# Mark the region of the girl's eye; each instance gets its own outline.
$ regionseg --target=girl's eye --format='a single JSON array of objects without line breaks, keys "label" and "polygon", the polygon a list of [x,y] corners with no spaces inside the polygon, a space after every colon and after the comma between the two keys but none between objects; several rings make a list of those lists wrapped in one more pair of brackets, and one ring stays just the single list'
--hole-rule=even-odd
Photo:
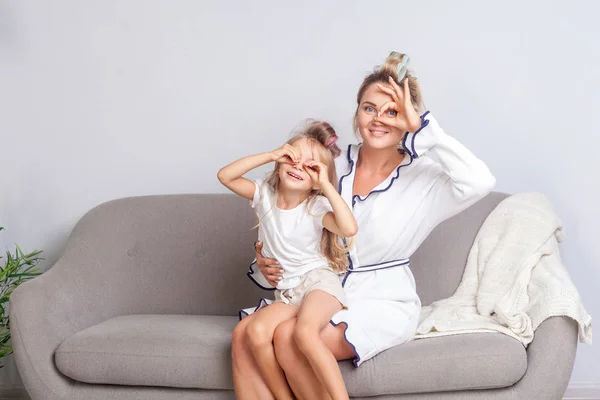
[{"label": "girl's eye", "polygon": [[395,110],[388,110],[387,113],[390,117],[394,117],[397,116],[398,112]]},{"label": "girl's eye", "polygon": [[370,113],[375,111],[373,107],[369,106],[367,106],[363,109],[367,112]]}]

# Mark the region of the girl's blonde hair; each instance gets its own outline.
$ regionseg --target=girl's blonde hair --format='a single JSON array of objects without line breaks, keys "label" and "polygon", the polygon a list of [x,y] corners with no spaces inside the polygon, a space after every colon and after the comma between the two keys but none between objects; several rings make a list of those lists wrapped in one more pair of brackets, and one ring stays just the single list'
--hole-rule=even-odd
[{"label": "girl's blonde hair", "polygon": [[[337,176],[333,159],[341,154],[341,149],[336,145],[337,136],[335,131],[329,123],[320,121],[311,120],[307,120],[305,127],[299,132],[292,136],[287,143],[291,145],[302,139],[307,139],[311,145],[314,152],[318,154],[321,162],[327,166],[329,181],[337,188]],[[348,267],[347,252],[350,246],[345,246],[341,244],[346,239],[324,228],[324,230],[321,241],[321,251],[333,269],[340,272],[345,271]],[[265,184],[269,185],[274,192],[278,193],[280,182],[279,173],[280,163],[276,162],[274,170],[269,174],[265,180]],[[324,194],[319,190],[312,190],[310,194],[306,205],[309,213],[312,206],[317,197]]]},{"label": "girl's blonde hair", "polygon": [[412,105],[420,114],[423,110],[423,101],[420,86],[416,78],[411,71],[407,71],[405,76],[402,80],[398,80],[398,64],[402,62],[405,58],[408,59],[408,55],[392,51],[381,66],[377,66],[373,72],[365,77],[359,88],[357,95],[357,106],[353,121],[353,127],[354,131],[359,137],[357,124],[356,122],[361,101],[366,90],[372,85],[378,83],[385,84],[389,84],[389,76],[400,86],[401,90],[404,90],[404,80],[408,80],[409,92]]}]

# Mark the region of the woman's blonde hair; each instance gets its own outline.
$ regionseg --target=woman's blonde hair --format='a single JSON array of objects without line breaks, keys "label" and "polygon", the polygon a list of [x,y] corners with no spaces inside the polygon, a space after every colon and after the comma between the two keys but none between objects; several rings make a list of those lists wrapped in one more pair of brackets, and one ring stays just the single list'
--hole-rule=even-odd
[{"label": "woman's blonde hair", "polygon": [[[327,166],[329,181],[337,188],[337,176],[333,159],[341,154],[341,149],[336,145],[337,136],[335,131],[329,123],[321,121],[307,120],[304,128],[289,139],[287,143],[291,145],[302,139],[307,139],[315,152],[319,155],[320,161]],[[349,248],[341,244],[345,239],[334,233],[324,228],[324,230],[321,241],[321,251],[333,269],[340,272],[345,271],[348,267],[347,252]],[[278,193],[280,182],[279,173],[280,163],[276,162],[274,170],[269,174],[265,180],[265,184],[269,185],[274,192]],[[312,190],[308,198],[306,205],[309,212],[317,197],[324,194],[319,190]]]},{"label": "woman's blonde hair", "polygon": [[416,77],[412,73],[411,71],[407,71],[405,77],[401,80],[398,79],[398,64],[409,59],[407,55],[392,51],[381,66],[377,66],[373,72],[365,77],[359,88],[357,95],[357,106],[353,121],[353,127],[354,131],[358,136],[358,128],[356,122],[361,101],[366,90],[372,85],[377,83],[388,84],[390,75],[399,86],[404,91],[404,80],[408,80],[409,91],[411,102],[414,108],[419,112],[423,112],[423,103],[421,89]]}]

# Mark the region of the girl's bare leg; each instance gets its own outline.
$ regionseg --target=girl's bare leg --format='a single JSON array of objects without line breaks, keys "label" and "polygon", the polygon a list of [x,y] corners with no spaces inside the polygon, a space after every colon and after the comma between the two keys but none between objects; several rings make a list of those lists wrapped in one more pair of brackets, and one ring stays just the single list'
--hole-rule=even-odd
[{"label": "girl's bare leg", "polygon": [[292,305],[281,303],[274,303],[254,313],[256,316],[249,323],[246,328],[246,337],[248,341],[249,347],[255,359],[262,376],[268,387],[276,399],[294,399],[293,394],[287,382],[286,377],[276,358],[273,345],[273,339],[275,330],[278,325],[285,321],[295,317],[298,313],[298,308]]},{"label": "girl's bare leg", "polygon": [[261,375],[259,368],[250,349],[246,336],[246,327],[256,315],[252,314],[238,323],[234,329],[232,335],[232,369],[234,389],[237,399],[242,400],[273,400],[275,399]]},{"label": "girl's bare leg", "polygon": [[294,335],[294,339],[299,350],[304,354],[318,379],[324,387],[332,400],[345,400],[349,398],[342,375],[335,357],[321,338],[320,332],[327,326],[334,313],[340,310],[342,305],[334,296],[321,290],[313,290],[304,298],[298,314]]},{"label": "girl's bare leg", "polygon": [[[288,383],[299,400],[330,399],[325,389],[316,376],[310,364],[305,356],[298,348],[293,337],[298,318],[294,318],[279,325],[276,330],[274,338],[274,344],[277,360],[286,373]],[[355,357],[354,351],[345,339],[344,335],[346,326],[345,324],[341,324],[335,327],[329,324],[321,331],[320,337],[338,361],[350,359]]]}]

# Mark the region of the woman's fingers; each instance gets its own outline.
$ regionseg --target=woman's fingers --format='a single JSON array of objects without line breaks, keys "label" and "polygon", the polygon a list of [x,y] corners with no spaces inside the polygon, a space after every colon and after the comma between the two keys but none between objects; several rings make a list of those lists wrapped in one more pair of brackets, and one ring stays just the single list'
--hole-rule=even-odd
[{"label": "woman's fingers", "polygon": [[262,253],[263,243],[259,241],[255,244],[256,252],[257,263],[261,272],[269,281],[277,282],[278,278],[280,278],[283,271],[276,259],[268,258],[263,258]]},{"label": "woman's fingers", "polygon": [[[394,100],[400,105],[403,103],[406,97],[410,98],[410,96],[405,96],[405,93],[409,93],[407,92],[402,90],[394,80],[390,76],[389,80],[396,95],[397,99]],[[406,91],[408,89],[408,79],[404,79],[404,87]]]},{"label": "woman's fingers", "polygon": [[391,110],[395,111],[397,114],[398,110],[398,105],[394,102],[386,102],[380,109],[378,113],[378,117],[389,117],[393,118],[396,116],[390,116],[386,115],[387,112]]},{"label": "woman's fingers", "polygon": [[404,79],[404,92],[406,93],[404,105],[405,111],[407,118],[407,124],[409,132],[414,132],[420,128],[422,123],[421,118],[418,113],[415,109],[411,99],[409,86],[408,79]]},{"label": "woman's fingers", "polygon": [[380,90],[389,95],[390,95],[395,102],[399,102],[399,99],[397,93],[392,89],[388,87],[386,87],[378,83],[377,86]]},{"label": "woman's fingers", "polygon": [[280,271],[282,270],[278,267],[265,265],[264,267],[260,268],[263,274],[269,283],[273,286],[277,286],[278,282],[282,279]]},{"label": "woman's fingers", "polygon": [[412,102],[411,99],[409,86],[408,81],[408,79],[405,79],[404,82],[404,92],[408,94],[405,97],[405,105],[406,109],[413,108]]},{"label": "woman's fingers", "polygon": [[412,99],[410,97],[410,90],[408,86],[408,79],[404,79],[404,93],[408,94],[404,97],[404,107],[408,110],[414,110],[414,107],[412,103]]},{"label": "woman's fingers", "polygon": [[276,273],[280,271],[283,272],[283,271],[279,265],[278,261],[274,259],[268,258],[263,258],[262,261],[266,268],[273,268],[275,272]]}]

